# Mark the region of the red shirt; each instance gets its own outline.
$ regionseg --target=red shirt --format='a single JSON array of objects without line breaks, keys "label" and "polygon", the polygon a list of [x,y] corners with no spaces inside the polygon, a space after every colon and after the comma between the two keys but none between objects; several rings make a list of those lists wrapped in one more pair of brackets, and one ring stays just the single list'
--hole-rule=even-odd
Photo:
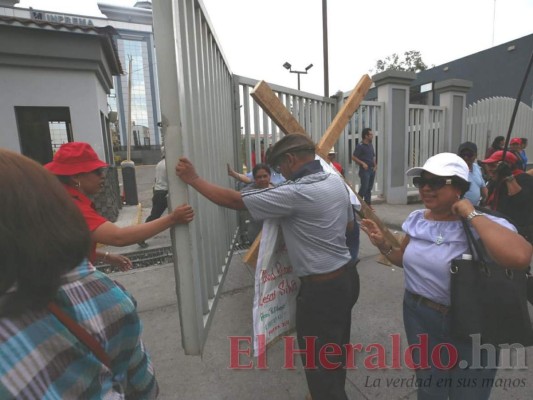
[{"label": "red shirt", "polygon": [[[68,185],[64,185],[66,189],[69,193],[73,199],[75,203],[81,212],[84,218],[91,233],[108,220],[99,214],[96,210],[93,202],[85,195],[75,188]],[[92,241],[90,250],[89,259],[91,262],[95,262],[96,252],[96,242]]]},{"label": "red shirt", "polygon": [[343,169],[340,163],[333,161],[332,163],[333,165],[338,171],[341,175],[344,175]]},{"label": "red shirt", "polygon": [[[251,155],[252,161],[252,168],[254,168],[255,167],[257,163],[256,162],[256,156],[255,151],[252,151]],[[261,156],[261,161],[259,162],[263,163],[265,159],[265,155],[263,151],[261,151],[260,158]]]}]

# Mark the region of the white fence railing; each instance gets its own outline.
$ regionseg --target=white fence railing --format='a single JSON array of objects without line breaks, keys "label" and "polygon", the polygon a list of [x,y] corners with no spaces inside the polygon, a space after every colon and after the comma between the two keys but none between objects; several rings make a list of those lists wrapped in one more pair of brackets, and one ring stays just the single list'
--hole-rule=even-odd
[{"label": "white fence railing", "polygon": [[[483,157],[487,148],[489,147],[496,136],[506,136],[509,126],[512,113],[516,100],[511,98],[497,97],[491,97],[474,103],[466,108],[465,117],[466,121],[465,140],[475,142],[478,148],[478,158]],[[525,104],[520,103],[515,120],[511,137],[521,137],[528,138],[528,144],[533,140],[533,109]],[[532,159],[531,147],[527,147],[528,158]]]},{"label": "white fence railing", "polygon": [[[284,135],[277,126],[249,94],[259,81],[235,75],[234,81],[236,96],[239,100],[239,106],[235,111],[236,131],[236,139],[240,141],[238,158],[236,167],[240,170],[246,168],[251,171],[252,161],[252,154],[255,153],[255,160],[259,162],[267,149]],[[326,98],[281,86],[269,84],[271,89],[309,135],[317,142],[328,127],[337,111],[337,101],[333,98]]]},{"label": "white fence railing", "polygon": [[[407,144],[408,149],[407,168],[410,168],[423,165],[426,160],[433,155],[438,153],[444,151],[444,116],[445,108],[436,106],[410,105],[408,111]],[[413,189],[412,184],[408,182],[408,189]]]},{"label": "white fence railing", "polygon": [[[374,134],[373,144],[376,154],[376,158],[378,165],[377,173],[372,191],[372,195],[380,195],[383,191],[383,169],[379,168],[380,162],[383,158],[383,146],[380,145],[384,124],[383,103],[372,101],[363,101],[349,121],[341,137],[338,142],[338,152],[337,157],[340,164],[344,166],[346,179],[353,184],[357,191],[359,188],[358,166],[352,161],[351,157],[357,145],[362,139],[361,135],[364,128],[371,128]],[[351,92],[343,93],[343,101],[346,101]]]},{"label": "white fence railing", "polygon": [[[153,4],[154,29],[158,55],[157,67],[160,85],[162,125],[167,157],[173,160],[179,155],[185,155],[193,160],[200,175],[213,182],[226,187],[228,180],[224,165],[236,156],[233,128],[234,106],[233,77],[208,20],[203,4],[197,0],[155,0]],[[175,257],[177,303],[179,308],[182,343],[186,354],[200,354],[204,345],[225,275],[231,259],[237,224],[237,216],[235,212],[215,205],[193,190],[189,190],[175,177],[169,179],[170,206],[174,207],[186,202],[190,203],[196,211],[194,221],[188,225],[181,225],[173,229],[173,245]],[[167,174],[174,177],[173,164],[167,163]]]}]

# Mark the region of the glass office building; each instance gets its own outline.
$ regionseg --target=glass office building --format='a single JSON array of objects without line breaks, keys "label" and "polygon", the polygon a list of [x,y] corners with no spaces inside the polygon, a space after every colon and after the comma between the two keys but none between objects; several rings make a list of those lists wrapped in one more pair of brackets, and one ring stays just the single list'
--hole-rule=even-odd
[{"label": "glass office building", "polygon": [[[159,129],[157,125],[159,112],[154,46],[153,39],[151,1],[140,1],[135,3],[135,7],[122,7],[98,3],[100,11],[109,18],[108,23],[114,27],[119,34],[116,39],[116,43],[120,60],[126,73],[122,76],[115,78],[115,90],[109,97],[109,104],[111,109],[118,112],[119,137],[121,146],[127,144],[127,133],[129,106],[129,94],[131,90],[131,116],[132,144],[136,147],[159,147],[162,143]],[[131,64],[131,89],[129,89],[129,74]]]}]

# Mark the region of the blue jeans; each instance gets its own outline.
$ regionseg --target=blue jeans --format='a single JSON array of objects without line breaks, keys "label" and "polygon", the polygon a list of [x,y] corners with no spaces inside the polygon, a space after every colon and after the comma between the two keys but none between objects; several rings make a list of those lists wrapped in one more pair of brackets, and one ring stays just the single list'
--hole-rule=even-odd
[{"label": "blue jeans", "polygon": [[360,197],[362,197],[366,204],[370,206],[371,204],[371,192],[373,187],[375,175],[374,169],[370,167],[366,170],[361,167],[359,168],[360,186],[358,193]]},{"label": "blue jeans", "polygon": [[[420,335],[427,335],[428,343],[427,350],[429,369],[416,369],[417,382],[422,382],[418,386],[417,399],[422,400],[450,399],[455,400],[480,400],[489,398],[492,386],[489,381],[495,377],[497,369],[493,368],[460,368],[465,361],[469,367],[473,362],[473,345],[469,342],[460,342],[450,338],[451,317],[431,308],[417,300],[406,290],[404,297],[403,308],[404,325],[409,345],[422,343]],[[441,346],[445,343],[450,344],[457,350],[457,363],[449,369],[438,369],[434,363],[436,356],[440,359],[441,364],[445,366],[449,364],[449,352]],[[483,349],[480,353],[479,365],[488,366],[488,352]],[[415,364],[421,362],[420,351],[413,351],[413,360]],[[494,349],[495,363],[498,363],[498,350]],[[440,351],[438,347],[433,355],[433,350],[440,345]]]}]

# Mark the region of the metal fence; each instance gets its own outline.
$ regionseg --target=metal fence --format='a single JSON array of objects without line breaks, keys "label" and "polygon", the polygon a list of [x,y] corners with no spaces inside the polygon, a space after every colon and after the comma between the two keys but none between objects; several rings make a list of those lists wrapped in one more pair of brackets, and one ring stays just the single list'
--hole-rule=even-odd
[{"label": "metal fence", "polygon": [[[264,154],[269,147],[283,136],[282,132],[253,99],[250,95],[255,85],[260,81],[240,76],[234,76],[235,92],[239,99],[239,108],[235,113],[235,120],[239,129],[236,137],[238,144],[238,158],[235,163],[235,168],[240,171],[250,171],[255,160],[264,162]],[[272,84],[268,84],[280,100],[315,142],[319,142],[335,116],[349,96],[351,92],[340,93],[329,98],[323,97]],[[367,127],[371,128],[375,134],[374,144],[378,161],[382,157],[379,142],[384,123],[383,103],[372,101],[364,101],[351,118],[341,137],[336,145],[338,162],[344,166],[347,179],[358,188],[357,167],[350,158],[361,138],[362,130]],[[380,194],[383,189],[383,172],[378,168],[373,191],[374,195]]]},{"label": "metal fence", "polygon": [[[428,158],[438,153],[443,152],[445,148],[444,127],[444,119],[445,107],[434,106],[409,105],[408,113],[407,140],[408,153],[407,164],[407,168],[417,167],[423,165]],[[415,189],[409,181],[407,189]]]},{"label": "metal fence", "polygon": [[[512,113],[516,100],[511,98],[499,97],[492,97],[475,102],[466,108],[465,116],[466,122],[465,141],[471,141],[477,144],[478,150],[478,158],[484,156],[485,150],[489,147],[496,136],[506,136],[509,126]],[[524,103],[520,103],[517,113],[511,137],[523,137],[528,138],[529,144],[533,139],[533,109]],[[533,154],[530,152],[530,148],[525,149],[530,159]]]},{"label": "metal fence", "polygon": [[[383,191],[383,169],[379,168],[380,162],[383,158],[383,147],[380,143],[384,129],[384,122],[383,103],[374,101],[363,101],[359,107],[350,119],[341,137],[338,142],[338,160],[345,169],[345,176],[349,182],[353,184],[356,190],[359,190],[358,166],[352,161],[351,157],[357,145],[362,139],[361,135],[364,128],[371,128],[374,134],[373,144],[376,154],[376,159],[378,167],[372,191],[372,195],[380,195]],[[337,105],[339,109],[352,92],[346,92],[342,94],[342,102]]]},{"label": "metal fence", "polygon": [[[251,171],[253,160],[265,162],[264,155],[267,149],[284,135],[276,125],[253,99],[250,94],[254,87],[260,81],[235,75],[234,77],[235,97],[239,99],[239,107],[235,112],[235,121],[238,128],[236,138],[239,148],[238,156],[235,167],[240,171],[246,170]],[[333,98],[327,98],[295,90],[277,85],[268,84],[272,90],[310,136],[317,143],[337,112],[337,100]]]},{"label": "metal fence", "polygon": [[[161,101],[162,131],[168,160],[184,155],[192,159],[200,176],[223,186],[228,186],[228,178],[224,166],[236,157],[234,141],[234,99],[232,75],[209,21],[203,3],[197,0],[154,0],[153,5],[154,31],[157,46],[159,87]],[[175,256],[176,286],[183,346],[186,354],[201,354],[227,269],[231,260],[233,244],[236,236],[237,220],[235,212],[215,205],[182,183],[174,174],[174,165],[167,163],[169,182],[170,202],[172,207],[187,202],[193,206],[196,212],[194,221],[188,225],[179,225],[171,231]]]}]

